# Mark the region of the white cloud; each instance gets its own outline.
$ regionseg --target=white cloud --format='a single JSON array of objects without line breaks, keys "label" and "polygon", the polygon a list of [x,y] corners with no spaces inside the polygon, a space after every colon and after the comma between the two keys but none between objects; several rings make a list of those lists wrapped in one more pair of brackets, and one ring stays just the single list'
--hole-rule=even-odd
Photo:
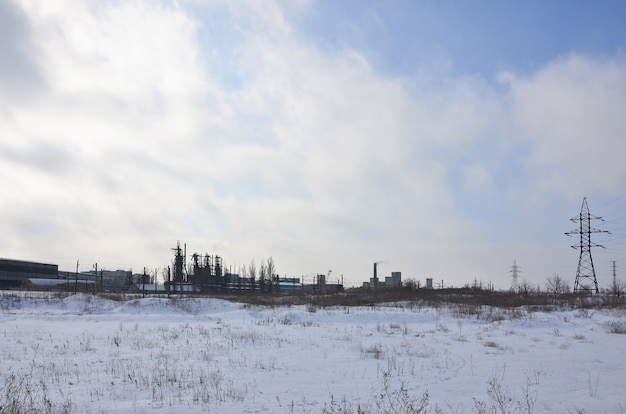
[{"label": "white cloud", "polygon": [[[199,60],[199,50],[195,37],[196,23],[179,10],[140,2],[129,3],[25,2],[23,11],[28,17],[34,40],[41,52],[36,63],[46,82],[35,97],[27,102],[6,101],[2,103],[4,116],[0,122],[10,139],[4,146],[3,178],[17,170],[6,193],[8,203],[3,209],[11,211],[16,223],[29,223],[44,219],[54,225],[54,236],[45,237],[45,227],[15,233],[12,237],[30,240],[30,244],[45,244],[53,257],[81,254],[93,258],[108,258],[112,264],[157,259],[150,238],[175,240],[182,232],[173,216],[180,213],[180,206],[185,200],[185,175],[190,169],[188,160],[197,161],[194,149],[197,137],[221,131],[227,108]],[[67,243],[46,243],[56,239],[71,240]],[[12,255],[19,255],[21,250],[17,247]],[[89,236],[89,243],[81,242]]]},{"label": "white cloud", "polygon": [[554,61],[530,76],[507,75],[505,79],[511,89],[513,134],[527,146],[529,154],[526,167],[538,197],[553,193],[565,194],[570,197],[580,198],[588,191],[598,191],[604,195],[609,195],[617,188],[623,188],[626,178],[626,170],[622,161],[622,155],[626,149],[624,137],[626,122],[622,109],[626,104],[626,60],[621,56],[596,60],[581,55],[570,55]]},{"label": "white cloud", "polygon": [[[274,256],[280,273],[299,274],[332,270],[356,285],[370,276],[372,261],[387,259],[388,270],[402,270],[407,277],[443,276],[458,284],[480,276],[504,275],[515,257],[507,257],[507,245],[488,239],[502,229],[468,211],[464,199],[488,196],[496,212],[506,210],[512,182],[544,194],[586,177],[567,161],[586,154],[598,162],[601,153],[594,145],[569,142],[601,129],[605,145],[622,146],[616,139],[625,127],[617,116],[623,97],[623,75],[619,59],[596,62],[577,56],[553,62],[533,75],[508,75],[505,92],[478,78],[438,78],[436,73],[411,79],[390,77],[377,72],[358,50],[321,50],[291,26],[288,13],[305,12],[306,3],[286,12],[282,3],[214,2],[193,7],[225,8],[238,36],[224,36],[224,44],[201,44],[198,34],[206,23],[193,18],[183,6],[149,2],[22,2],[39,53],[36,70],[45,81],[36,97],[26,101],[0,100],[0,127],[10,139],[0,146],[0,171],[5,199],[0,216],[12,229],[10,238],[2,242],[3,255],[19,257],[32,245],[41,258],[72,262],[75,257],[115,267],[167,265],[176,240],[187,242],[190,250],[218,254],[235,266]],[[614,176],[613,186],[623,181],[622,167],[599,165],[599,172]],[[224,68],[233,69],[237,85],[221,82]],[[515,173],[511,165],[521,159],[528,170]],[[515,250],[525,250],[521,240]]]}]

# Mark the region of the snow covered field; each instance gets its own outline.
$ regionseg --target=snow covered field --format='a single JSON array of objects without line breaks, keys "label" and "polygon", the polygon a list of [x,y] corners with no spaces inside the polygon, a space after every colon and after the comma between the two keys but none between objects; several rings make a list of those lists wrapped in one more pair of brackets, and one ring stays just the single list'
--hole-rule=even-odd
[{"label": "snow covered field", "polygon": [[481,316],[464,316],[450,307],[433,308],[404,305],[361,307],[316,308],[310,305],[266,308],[206,298],[142,298],[121,302],[80,294],[62,298],[13,297],[0,293],[0,355],[2,362],[0,385],[0,412],[8,412],[7,403],[33,408],[38,412],[109,413],[175,413],[192,412],[247,413],[351,413],[361,409],[366,412],[388,412],[421,403],[428,393],[428,412],[457,413],[626,413],[626,313],[622,310],[583,310],[542,313],[523,310],[507,311],[485,308]]}]

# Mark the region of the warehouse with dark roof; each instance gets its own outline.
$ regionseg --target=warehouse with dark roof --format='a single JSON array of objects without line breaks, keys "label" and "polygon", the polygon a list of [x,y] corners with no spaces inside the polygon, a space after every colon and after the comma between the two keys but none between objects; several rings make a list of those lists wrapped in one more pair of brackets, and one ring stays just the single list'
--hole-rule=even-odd
[{"label": "warehouse with dark roof", "polygon": [[58,265],[8,259],[0,259],[0,288],[19,288],[24,280],[29,279],[54,279],[59,278]]}]

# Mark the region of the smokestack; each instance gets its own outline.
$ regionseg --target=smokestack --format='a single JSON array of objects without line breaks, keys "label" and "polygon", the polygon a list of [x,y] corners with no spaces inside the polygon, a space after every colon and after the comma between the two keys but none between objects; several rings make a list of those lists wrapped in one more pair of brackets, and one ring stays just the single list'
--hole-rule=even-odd
[{"label": "smokestack", "polygon": [[378,285],[377,270],[377,266],[378,262],[374,262],[374,274],[373,276],[374,286],[376,286]]}]

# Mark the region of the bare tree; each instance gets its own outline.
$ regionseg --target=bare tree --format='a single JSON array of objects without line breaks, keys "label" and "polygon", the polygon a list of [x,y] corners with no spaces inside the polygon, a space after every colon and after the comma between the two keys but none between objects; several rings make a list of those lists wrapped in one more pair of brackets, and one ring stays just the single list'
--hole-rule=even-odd
[{"label": "bare tree", "polygon": [[414,279],[408,279],[404,281],[403,282],[403,286],[408,289],[414,290],[419,288],[419,282]]},{"label": "bare tree", "polygon": [[267,278],[269,282],[269,290],[271,293],[274,289],[275,278],[275,264],[272,256],[270,256],[267,260],[266,270],[267,272]]},{"label": "bare tree", "polygon": [[238,290],[241,291],[242,289],[242,281],[243,283],[243,287],[245,287],[247,283],[247,268],[245,265],[241,265],[243,266],[240,266],[238,281]]},{"label": "bare tree", "polygon": [[248,274],[251,280],[252,290],[253,291],[255,291],[256,268],[256,266],[253,258],[249,266],[248,267]]},{"label": "bare tree", "polygon": [[266,275],[267,275],[266,271],[266,267],[264,263],[264,260],[262,258],[259,270],[259,288],[261,292],[265,292],[266,288]]},{"label": "bare tree", "polygon": [[570,287],[568,283],[556,273],[551,277],[547,278],[545,284],[546,291],[551,294],[563,294],[570,293]]},{"label": "bare tree", "polygon": [[525,296],[528,296],[537,292],[537,291],[529,281],[525,280],[523,280],[519,285],[518,290],[518,294]]}]

